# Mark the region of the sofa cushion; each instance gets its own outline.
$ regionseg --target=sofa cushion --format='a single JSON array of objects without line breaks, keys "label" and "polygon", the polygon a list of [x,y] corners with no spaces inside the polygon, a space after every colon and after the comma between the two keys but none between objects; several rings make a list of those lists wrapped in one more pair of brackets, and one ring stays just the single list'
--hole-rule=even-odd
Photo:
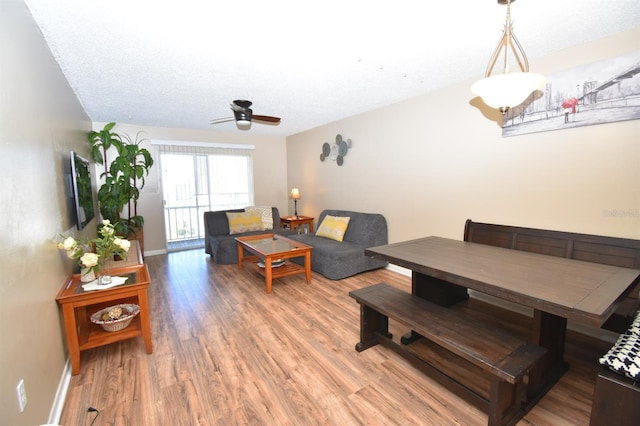
[{"label": "sofa cushion", "polygon": [[[238,255],[237,244],[235,240],[236,236],[265,234],[265,230],[254,231],[241,234],[230,235],[229,222],[226,213],[241,213],[246,211],[243,209],[230,209],[219,211],[210,211],[204,212],[205,242],[205,252],[211,255],[211,259],[218,264],[234,264],[238,262]],[[287,236],[295,233],[295,231],[281,228],[279,211],[276,207],[272,207],[273,230],[268,232],[273,232]]]},{"label": "sofa cushion", "polygon": [[264,230],[261,216],[259,214],[252,212],[244,212],[236,213],[228,212],[226,213],[229,224],[229,233],[230,235],[254,231]]},{"label": "sofa cushion", "polygon": [[273,227],[273,222],[272,207],[268,206],[252,206],[244,208],[247,213],[253,213],[257,214],[261,217],[262,223],[262,230],[273,230],[274,226]]},{"label": "sofa cushion", "polygon": [[[364,213],[341,210],[324,210],[319,216],[319,224],[323,223],[326,216],[343,217],[350,217],[348,225],[342,242],[322,237],[315,234],[295,234],[288,237],[312,246],[311,263],[312,270],[321,274],[330,279],[339,280],[369,270],[385,267],[387,262],[369,257],[364,254],[366,248],[381,245],[388,244],[387,225],[384,216],[378,214]],[[299,264],[304,264],[303,259],[294,257],[293,261]]]},{"label": "sofa cushion", "polygon": [[599,360],[600,364],[608,367],[612,370],[635,380],[640,380],[640,335],[629,333],[620,336],[613,347]]},{"label": "sofa cushion", "polygon": [[341,217],[329,215],[326,215],[323,220],[319,228],[316,232],[316,236],[321,237],[332,239],[341,242],[343,241],[350,219],[350,217]]}]

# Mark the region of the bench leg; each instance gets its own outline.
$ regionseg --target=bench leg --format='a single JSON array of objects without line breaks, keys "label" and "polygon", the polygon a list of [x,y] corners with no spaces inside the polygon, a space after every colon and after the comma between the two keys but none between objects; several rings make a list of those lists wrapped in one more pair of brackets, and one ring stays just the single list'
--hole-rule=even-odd
[{"label": "bench leg", "polygon": [[495,379],[491,385],[491,394],[489,400],[488,414],[489,416],[488,426],[499,425],[506,425],[515,424],[518,420],[522,418],[525,413],[521,408],[521,402],[524,397],[525,391],[524,385],[521,381],[514,385],[505,381]]},{"label": "bench leg", "polygon": [[357,352],[361,352],[369,348],[378,344],[377,333],[379,333],[390,338],[392,337],[388,330],[388,317],[373,309],[363,304],[360,304],[360,342],[356,344],[355,348]]}]

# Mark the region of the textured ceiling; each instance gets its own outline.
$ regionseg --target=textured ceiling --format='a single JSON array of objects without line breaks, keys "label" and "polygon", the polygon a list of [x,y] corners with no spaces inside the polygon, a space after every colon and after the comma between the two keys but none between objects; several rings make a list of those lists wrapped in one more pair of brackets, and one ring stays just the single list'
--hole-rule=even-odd
[{"label": "textured ceiling", "polygon": [[[322,2],[245,0],[238,2],[231,1],[161,0],[25,0],[69,82],[92,121],[223,131],[239,131],[233,122],[211,126],[209,120],[233,115],[228,106],[233,99],[252,99],[254,114],[281,116],[279,127],[253,123],[250,132],[271,135],[289,135],[433,91],[455,83],[482,77],[490,56],[501,35],[507,7],[494,0],[423,1],[327,0]],[[511,7],[514,30],[532,63],[537,57],[640,26],[640,0],[517,0]]]}]

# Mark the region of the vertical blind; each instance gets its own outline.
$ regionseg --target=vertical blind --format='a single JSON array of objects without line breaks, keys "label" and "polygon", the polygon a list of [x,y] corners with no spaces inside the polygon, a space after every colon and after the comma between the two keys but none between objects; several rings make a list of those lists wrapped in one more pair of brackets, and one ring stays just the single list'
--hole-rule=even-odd
[{"label": "vertical blind", "polygon": [[254,204],[253,165],[253,149],[247,148],[219,147],[204,145],[172,145],[158,144],[162,174],[163,201],[165,212],[165,223],[168,241],[200,238],[204,237],[204,226],[202,220],[205,211],[210,211],[244,207]]}]

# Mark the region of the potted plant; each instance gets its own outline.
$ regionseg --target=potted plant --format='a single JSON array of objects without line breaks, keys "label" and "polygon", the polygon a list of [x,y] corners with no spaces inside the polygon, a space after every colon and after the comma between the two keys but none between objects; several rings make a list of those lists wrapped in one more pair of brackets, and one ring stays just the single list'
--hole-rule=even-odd
[{"label": "potted plant", "polygon": [[[103,218],[117,224],[118,228],[116,231],[130,239],[137,239],[143,252],[143,230],[144,218],[138,214],[137,207],[140,191],[145,186],[145,179],[154,162],[149,151],[140,145],[146,138],[140,138],[140,132],[133,138],[126,134],[121,136],[113,131],[115,123],[109,123],[99,132],[93,131],[89,132],[88,137],[91,148],[92,159],[99,164],[104,164],[105,170],[101,176],[104,180],[98,191],[98,198],[100,211]],[[117,155],[110,163],[107,159],[107,153],[111,147],[116,149]]]}]

